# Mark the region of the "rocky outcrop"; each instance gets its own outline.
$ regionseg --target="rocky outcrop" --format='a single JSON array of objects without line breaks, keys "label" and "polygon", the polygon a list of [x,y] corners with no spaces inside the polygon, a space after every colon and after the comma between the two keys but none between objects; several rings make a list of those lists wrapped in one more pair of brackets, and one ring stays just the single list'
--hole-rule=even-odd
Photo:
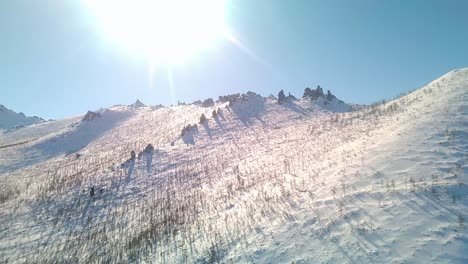
[{"label": "rocky outcrop", "polygon": [[281,90],[278,94],[278,103],[281,104],[286,100],[286,97],[283,90]]},{"label": "rocky outcrop", "polygon": [[213,99],[211,98],[207,98],[209,99],[204,100],[201,105],[203,107],[211,107],[215,105],[215,103]]},{"label": "rocky outcrop", "polygon": [[323,89],[322,89],[319,84],[315,90],[309,89],[311,88],[306,88],[304,92],[303,98],[310,99],[310,100],[314,100],[320,97],[326,98],[324,96]]},{"label": "rocky outcrop", "polygon": [[96,112],[90,111],[88,111],[82,119],[81,121],[84,122],[88,122],[100,117],[101,117],[101,114]]},{"label": "rocky outcrop", "polygon": [[135,109],[137,108],[146,107],[146,105],[141,102],[141,101],[137,99],[136,102],[128,106],[130,106],[130,107]]}]

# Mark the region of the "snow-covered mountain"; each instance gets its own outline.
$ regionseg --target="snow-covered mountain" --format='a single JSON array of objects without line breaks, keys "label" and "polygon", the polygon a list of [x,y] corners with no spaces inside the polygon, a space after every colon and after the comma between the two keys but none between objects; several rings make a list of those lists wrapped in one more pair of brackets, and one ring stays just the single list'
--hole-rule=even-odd
[{"label": "snow-covered mountain", "polygon": [[44,122],[45,120],[41,118],[36,116],[31,116],[33,117],[26,116],[22,113],[17,113],[9,109],[2,105],[0,105],[0,129],[9,129],[18,127],[29,126],[29,125],[37,123]]},{"label": "snow-covered mountain", "polygon": [[[0,262],[51,263],[372,263],[468,263],[468,237],[466,224],[468,204],[468,117],[468,69],[460,69],[448,73],[413,93],[384,104],[353,108],[330,93],[309,89],[300,100],[289,97],[280,103],[272,96],[265,98],[251,92],[241,95],[231,95],[209,104],[200,103],[158,108],[148,107],[116,106],[66,120],[44,123],[6,133],[0,132],[0,142],[19,144],[3,144],[0,153]],[[126,179],[127,170],[118,166],[130,158],[130,151],[141,152],[150,142],[156,148],[151,169],[147,172],[145,159],[136,159],[132,179]]]}]

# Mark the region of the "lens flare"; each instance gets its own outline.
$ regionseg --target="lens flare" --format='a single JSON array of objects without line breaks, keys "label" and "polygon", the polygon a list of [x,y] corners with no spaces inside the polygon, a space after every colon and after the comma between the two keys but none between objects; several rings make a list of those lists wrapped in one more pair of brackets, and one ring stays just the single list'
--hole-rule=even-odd
[{"label": "lens flare", "polygon": [[126,0],[85,0],[86,5],[92,12],[97,20],[99,27],[119,45],[126,49],[142,54],[147,57],[155,63],[181,63],[203,50],[212,47],[219,39],[224,37],[226,31],[225,20],[225,5],[223,0]]}]

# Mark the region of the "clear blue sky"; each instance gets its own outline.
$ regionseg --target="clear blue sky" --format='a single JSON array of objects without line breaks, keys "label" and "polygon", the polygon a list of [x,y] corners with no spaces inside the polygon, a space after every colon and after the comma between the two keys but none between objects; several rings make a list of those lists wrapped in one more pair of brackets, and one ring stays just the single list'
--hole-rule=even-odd
[{"label": "clear blue sky", "polygon": [[213,49],[204,51],[187,63],[173,67],[173,83],[175,90],[171,96],[166,66],[161,65],[156,67],[153,77],[155,86],[149,87],[148,64],[146,60],[123,51],[107,40],[78,0],[3,0],[0,4],[0,103],[14,110],[47,118],[61,118],[116,104],[130,104],[138,98],[146,104],[170,104],[174,101],[191,102],[198,99],[251,90],[263,95],[276,94],[281,89],[301,97],[305,87],[315,87],[318,83],[345,101],[357,103],[370,103],[382,98],[390,98],[409,89],[415,89],[453,69],[468,66],[468,1],[464,0],[394,0],[390,1],[364,0],[348,1],[280,0],[231,0],[227,11],[229,28],[255,55],[256,59],[228,41],[221,42]]}]

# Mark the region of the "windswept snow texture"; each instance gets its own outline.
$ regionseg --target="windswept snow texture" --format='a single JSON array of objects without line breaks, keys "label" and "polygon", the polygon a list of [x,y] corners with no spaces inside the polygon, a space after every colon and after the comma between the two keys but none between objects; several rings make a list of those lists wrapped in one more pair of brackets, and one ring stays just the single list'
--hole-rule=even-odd
[{"label": "windswept snow texture", "polygon": [[[0,149],[0,262],[45,263],[468,263],[468,186],[468,118],[468,68],[450,72],[413,93],[388,103],[348,112],[352,107],[338,101],[291,100],[279,105],[274,98],[264,98],[251,93],[232,104],[224,103],[209,107],[182,105],[163,108],[120,106],[100,110],[92,120],[80,121],[82,116],[61,130],[47,129],[28,130],[28,137],[36,140]],[[125,171],[118,166],[128,159],[130,150],[141,151],[150,143],[154,145],[153,165],[148,174],[145,159],[137,160],[131,180],[127,181]],[[198,125],[181,136],[182,127]],[[201,114],[205,114],[207,121],[199,124]],[[1,140],[8,140],[9,134],[1,134]]]},{"label": "windswept snow texture", "polygon": [[44,122],[45,120],[41,118],[36,116],[30,117],[26,116],[22,113],[17,113],[9,109],[2,105],[0,105],[0,132],[2,129],[6,130],[10,129],[14,129],[26,126],[37,123]]}]

